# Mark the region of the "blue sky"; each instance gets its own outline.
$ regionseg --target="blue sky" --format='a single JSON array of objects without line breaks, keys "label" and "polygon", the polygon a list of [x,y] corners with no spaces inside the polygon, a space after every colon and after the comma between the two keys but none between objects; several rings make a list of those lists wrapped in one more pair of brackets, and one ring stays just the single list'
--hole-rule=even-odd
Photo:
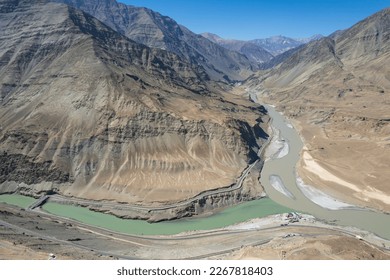
[{"label": "blue sky", "polygon": [[283,35],[297,38],[310,36],[316,34],[328,35],[337,30],[347,28],[368,16],[382,9],[390,6],[390,0],[290,0],[175,0],[120,0],[118,1],[130,5],[146,7],[172,18],[196,33],[209,32],[217,34],[224,38],[242,39],[244,40],[269,37],[275,35]]}]

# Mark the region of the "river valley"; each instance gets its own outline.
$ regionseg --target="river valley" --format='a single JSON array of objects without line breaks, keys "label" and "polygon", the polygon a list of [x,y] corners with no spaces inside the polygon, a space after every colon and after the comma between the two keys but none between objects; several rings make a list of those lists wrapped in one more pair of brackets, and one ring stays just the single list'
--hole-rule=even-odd
[{"label": "river valley", "polygon": [[[268,112],[272,119],[272,127],[280,131],[280,135],[288,143],[289,149],[289,153],[282,157],[271,158],[265,162],[261,175],[261,182],[265,189],[268,196],[273,200],[283,205],[312,215],[329,223],[333,223],[338,225],[355,227],[372,232],[386,239],[390,239],[390,215],[383,213],[377,211],[350,206],[337,210],[329,210],[313,202],[303,194],[298,185],[295,169],[296,163],[298,162],[303,145],[299,135],[287,120],[271,106],[267,106]],[[278,176],[286,189],[292,194],[294,198],[289,197],[276,190],[270,183],[270,178],[276,175]]]},{"label": "river valley", "polygon": [[[306,231],[316,235],[331,230],[333,234],[346,234],[352,236],[361,232],[366,233],[367,240],[386,249],[390,238],[390,216],[386,214],[356,207],[334,200],[338,210],[330,210],[314,202],[302,193],[302,186],[298,186],[295,169],[303,144],[298,134],[287,120],[272,107],[268,105],[267,109],[272,119],[272,129],[279,132],[272,135],[279,139],[272,139],[270,146],[274,140],[283,143],[280,149],[269,154],[261,173],[261,182],[266,191],[268,198],[242,203],[236,206],[227,208],[212,215],[151,224],[145,221],[121,219],[108,214],[94,212],[86,208],[49,202],[43,205],[42,209],[31,211],[31,215],[37,217],[46,215],[49,219],[60,220],[66,223],[74,223],[84,231],[87,227],[89,234],[106,237],[120,235],[120,240],[136,240],[137,253],[127,253],[117,251],[109,246],[102,246],[95,242],[86,245],[86,248],[100,248],[101,255],[115,255],[119,258],[135,257],[140,258],[172,258],[173,255],[181,257],[200,257],[212,256],[233,251],[241,246],[256,245],[266,243],[275,238],[279,238],[291,232],[300,236]],[[143,236],[156,235],[152,240],[165,247],[178,238],[176,234],[182,235],[185,231],[185,240],[196,240],[200,238],[204,239],[204,246],[192,254],[177,255],[173,251],[164,255],[151,255],[139,248],[137,244],[146,242]],[[258,222],[245,222],[249,220],[292,211],[292,209],[315,216],[316,222],[312,220],[308,223],[285,227],[280,227],[280,222],[284,223],[282,218],[275,218],[273,222],[264,226],[263,218]],[[35,199],[18,195],[0,195],[0,201],[26,209]],[[223,240],[222,245],[217,248],[207,248],[207,244],[210,240],[209,234],[221,236]],[[229,228],[230,225],[244,222],[243,226]],[[179,248],[185,248],[182,238],[180,238]],[[80,243],[84,238],[76,238],[76,243]],[[8,220],[4,225],[12,227]],[[67,243],[75,243],[69,237]],[[247,235],[248,240],[239,240]],[[225,239],[230,235],[235,237],[231,239]],[[274,188],[277,181],[278,188]],[[385,239],[376,238],[376,235]],[[17,226],[14,230],[21,228]]]}]

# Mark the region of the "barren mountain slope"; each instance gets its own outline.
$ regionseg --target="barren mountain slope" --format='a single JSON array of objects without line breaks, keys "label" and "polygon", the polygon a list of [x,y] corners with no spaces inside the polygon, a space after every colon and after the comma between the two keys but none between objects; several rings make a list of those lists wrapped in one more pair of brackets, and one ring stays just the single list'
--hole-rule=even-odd
[{"label": "barren mountain slope", "polygon": [[297,171],[307,182],[349,202],[390,211],[390,137],[390,9],[386,9],[362,21],[352,27],[333,36],[313,42],[305,46],[276,68],[256,75],[249,79],[245,86],[260,93],[264,101],[277,105],[279,109],[293,119],[300,131],[306,145]]},{"label": "barren mountain slope", "polygon": [[243,55],[237,52],[228,50],[204,38],[203,36],[195,34],[183,26],[180,25],[172,19],[146,8],[136,7],[119,3],[114,0],[87,0],[83,1],[71,0],[54,0],[52,1],[68,4],[84,11],[90,14],[103,22],[115,30],[135,41],[146,45],[152,47],[163,49],[173,52],[195,64],[202,65],[211,78],[215,80],[227,81],[234,80],[241,80],[251,75],[256,68],[256,65],[252,63]]},{"label": "barren mountain slope", "polygon": [[138,44],[121,35],[87,14],[65,5],[43,1],[3,0],[0,5],[0,188],[2,192],[16,190],[35,193],[51,189],[66,195],[94,199],[110,199],[118,201],[147,204],[172,202],[192,197],[202,191],[232,184],[249,162],[254,160],[261,141],[256,141],[263,131],[257,124],[263,114],[260,108],[238,97],[220,94],[211,86],[205,83],[207,75],[201,67],[196,68],[175,54]]}]

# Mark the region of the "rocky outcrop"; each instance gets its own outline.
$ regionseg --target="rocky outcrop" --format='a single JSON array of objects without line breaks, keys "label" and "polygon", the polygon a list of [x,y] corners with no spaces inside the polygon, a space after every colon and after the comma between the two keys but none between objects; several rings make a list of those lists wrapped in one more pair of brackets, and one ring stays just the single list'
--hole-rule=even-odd
[{"label": "rocky outcrop", "polygon": [[13,154],[9,155],[5,152],[0,156],[0,160],[2,163],[0,169],[0,184],[6,182],[6,181],[23,182],[29,185],[34,184],[38,184],[42,182],[46,182],[65,183],[70,181],[69,174],[64,172],[64,171],[53,168],[51,168],[52,162],[48,161],[42,162],[34,162],[33,159],[27,157],[27,156],[19,154]]},{"label": "rocky outcrop", "polygon": [[[146,220],[149,222],[156,222],[177,219],[211,213],[213,213],[221,209],[235,205],[244,202],[265,197],[265,194],[262,189],[258,187],[259,176],[263,161],[257,161],[249,167],[248,173],[245,171],[242,175],[242,180],[238,178],[236,183],[224,188],[204,191],[194,197],[171,204],[152,207],[152,206],[132,204],[114,203],[106,200],[96,201],[69,198],[59,195],[52,191],[50,195],[42,196],[42,198],[56,203],[80,206],[85,207],[93,211],[108,213],[121,218]],[[21,187],[18,191],[27,195],[32,195],[25,189]]]},{"label": "rocky outcrop", "polygon": [[151,223],[156,222],[178,219],[189,217],[198,216],[204,214],[214,213],[219,210],[236,205],[240,203],[262,198],[266,194],[258,190],[262,190],[257,187],[257,191],[251,192],[246,189],[241,189],[217,194],[207,195],[200,199],[194,201],[190,201],[186,204],[168,208],[144,210],[135,210],[121,209],[120,204],[114,208],[101,206],[102,207],[89,206],[90,210],[107,213],[109,213],[118,217],[128,219],[135,219],[146,220]]}]

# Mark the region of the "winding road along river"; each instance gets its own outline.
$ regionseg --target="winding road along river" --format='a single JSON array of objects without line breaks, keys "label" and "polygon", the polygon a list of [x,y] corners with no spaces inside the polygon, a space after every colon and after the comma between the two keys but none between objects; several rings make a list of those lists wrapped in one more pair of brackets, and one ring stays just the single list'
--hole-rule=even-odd
[{"label": "winding road along river", "polygon": [[[348,208],[340,210],[330,210],[322,207],[314,203],[303,194],[297,185],[295,168],[300,156],[303,144],[299,135],[280,113],[270,106],[266,106],[269,114],[272,119],[272,127],[280,131],[280,136],[289,144],[289,153],[281,158],[271,158],[265,162],[261,175],[261,182],[265,189],[267,194],[271,199],[280,204],[293,209],[313,215],[317,218],[326,220],[328,222],[332,222],[338,225],[356,227],[376,234],[381,237],[390,240],[390,215],[360,208]],[[293,196],[293,198],[286,196],[271,186],[270,179],[273,175],[280,178],[284,186]]]}]

